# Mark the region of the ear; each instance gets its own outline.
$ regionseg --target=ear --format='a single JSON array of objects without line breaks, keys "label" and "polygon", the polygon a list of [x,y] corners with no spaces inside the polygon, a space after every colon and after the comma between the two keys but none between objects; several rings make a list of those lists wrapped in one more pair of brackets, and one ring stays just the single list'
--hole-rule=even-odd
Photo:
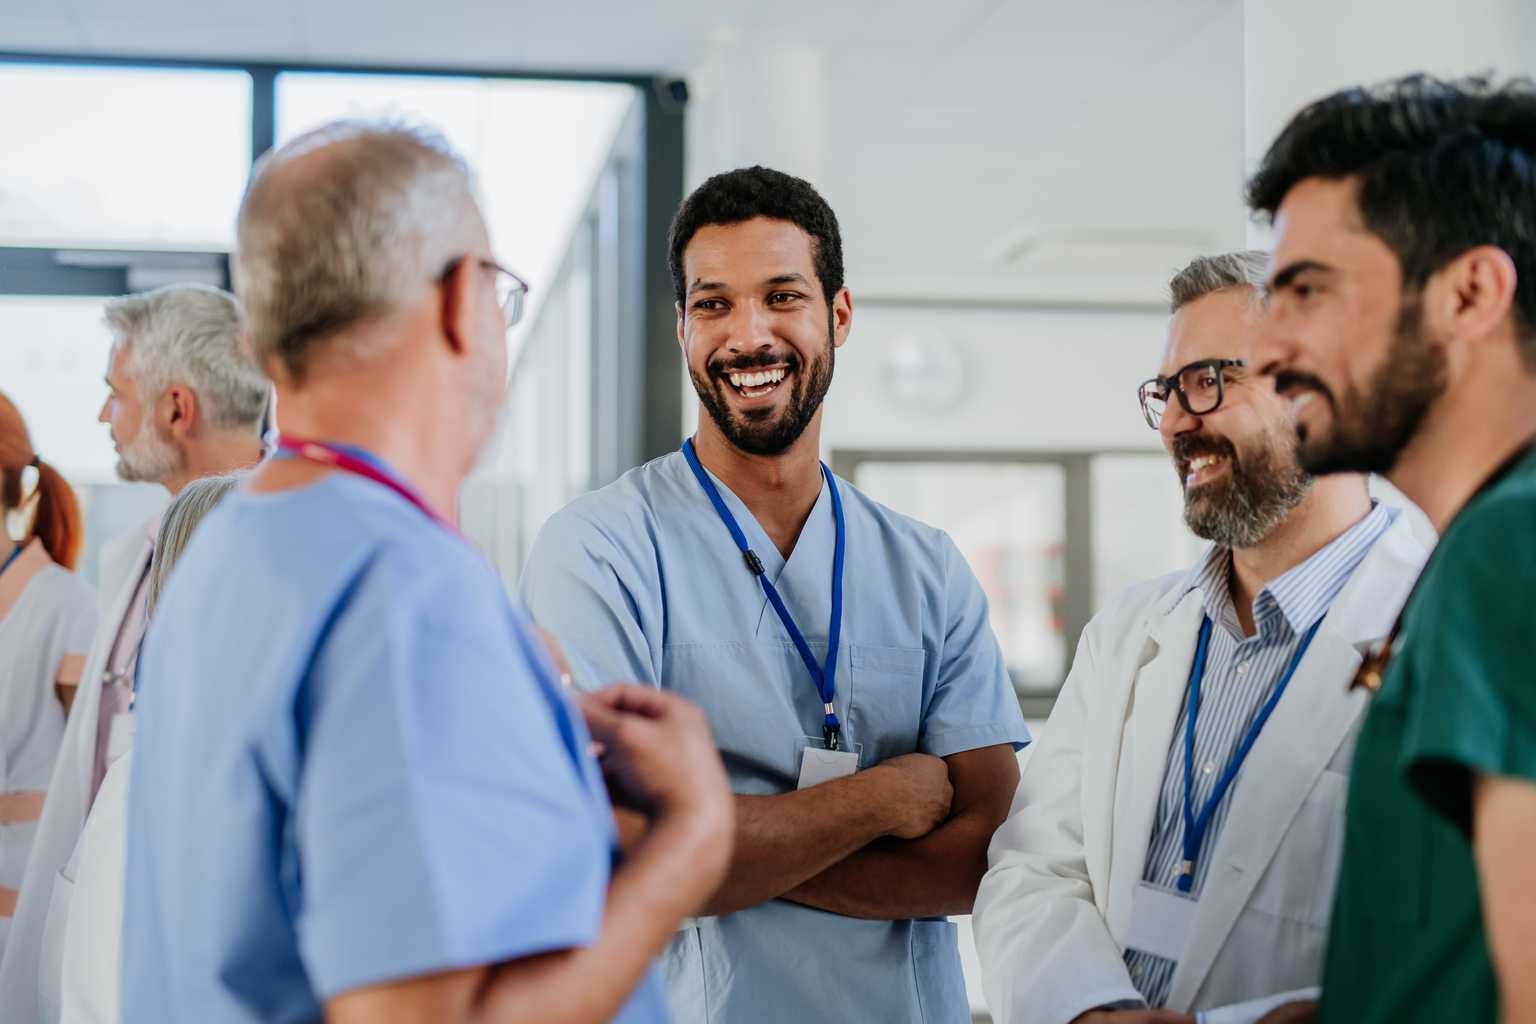
[{"label": "ear", "polygon": [[469,340],[474,337],[476,329],[476,318],[472,293],[477,277],[472,271],[475,257],[471,256],[455,264],[438,285],[441,325],[444,337],[451,351],[456,355],[462,355],[467,352]]},{"label": "ear", "polygon": [[1510,321],[1518,275],[1513,259],[1502,249],[1488,244],[1469,249],[1432,276],[1424,287],[1423,316],[1431,337],[1452,343],[1473,342],[1502,337],[1508,332],[1499,329]]},{"label": "ear", "polygon": [[833,296],[832,305],[833,343],[835,348],[840,348],[846,340],[851,329],[852,313],[851,294],[845,285]]},{"label": "ear", "polygon": [[676,333],[679,344],[683,351],[686,361],[687,345],[685,335],[685,329],[686,323],[683,305],[681,302],[675,302],[676,318]]},{"label": "ear", "polygon": [[197,400],[194,392],[189,388],[182,385],[170,385],[157,404],[155,413],[163,428],[167,430],[173,438],[180,440],[185,438],[194,431],[197,419]]}]

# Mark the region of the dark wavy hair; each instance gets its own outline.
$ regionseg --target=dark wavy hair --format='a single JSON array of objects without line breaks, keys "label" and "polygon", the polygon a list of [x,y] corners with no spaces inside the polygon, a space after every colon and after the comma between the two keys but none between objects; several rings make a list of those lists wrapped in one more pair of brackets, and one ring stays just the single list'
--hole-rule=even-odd
[{"label": "dark wavy hair", "polygon": [[813,265],[828,304],[844,283],[841,237],[836,215],[814,187],[804,180],[770,168],[755,166],[718,174],[708,179],[684,200],[673,219],[669,233],[668,261],[677,302],[685,302],[687,285],[683,267],[683,252],[698,230],[706,226],[735,224],[761,217],[789,222],[803,229],[811,237]]},{"label": "dark wavy hair", "polygon": [[1510,256],[1518,272],[1514,311],[1524,364],[1536,371],[1536,149],[1536,85],[1524,78],[1496,86],[1482,76],[1445,82],[1425,75],[1414,75],[1372,87],[1344,90],[1311,104],[1294,117],[1271,146],[1247,188],[1248,206],[1271,219],[1290,189],[1306,177],[1358,180],[1358,205],[1365,227],[1393,250],[1401,264],[1405,292],[1417,292],[1431,276],[1467,250],[1482,245],[1496,245]]}]

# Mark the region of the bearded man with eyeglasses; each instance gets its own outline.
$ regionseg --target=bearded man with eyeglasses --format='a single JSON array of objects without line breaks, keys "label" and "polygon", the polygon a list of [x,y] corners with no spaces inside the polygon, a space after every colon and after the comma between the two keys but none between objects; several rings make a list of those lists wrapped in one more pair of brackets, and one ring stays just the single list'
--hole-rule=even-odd
[{"label": "bearded man with eyeglasses", "polygon": [[1142,412],[1171,455],[1184,491],[1186,524],[1212,545],[1193,567],[1129,589],[1100,612],[1083,633],[1070,675],[1023,775],[1010,817],[993,839],[973,918],[988,1000],[995,1020],[1069,1024],[1195,1024],[1192,1014],[1223,1008],[1222,1021],[1256,1021],[1274,1008],[1314,996],[1321,977],[1339,855],[1349,758],[1367,696],[1348,687],[1366,648],[1385,635],[1426,558],[1403,511],[1371,501],[1363,475],[1312,478],[1300,465],[1288,404],[1243,359],[1263,316],[1265,253],[1242,252],[1198,259],[1172,280],[1172,311],[1161,369],[1140,390]]}]

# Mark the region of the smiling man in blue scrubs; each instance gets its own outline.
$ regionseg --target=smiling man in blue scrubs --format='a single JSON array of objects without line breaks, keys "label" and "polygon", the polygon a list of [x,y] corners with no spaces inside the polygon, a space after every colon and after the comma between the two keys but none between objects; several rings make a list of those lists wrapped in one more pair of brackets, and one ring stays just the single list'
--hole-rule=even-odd
[{"label": "smiling man in blue scrubs", "polygon": [[584,687],[633,678],[688,697],[704,707],[736,792],[736,852],[723,889],[674,938],[662,964],[674,1013],[682,1024],[800,1021],[969,1022],[954,925],[944,915],[969,913],[986,861],[987,843],[1007,813],[1019,776],[1014,752],[1029,741],[978,582],[947,535],[883,508],[825,470],[818,457],[821,405],[853,317],[835,214],[808,183],[759,166],[713,177],[686,200],[672,224],[671,263],[678,304],[678,334],[704,414],[688,446],[572,503],[544,526],[523,574],[521,592],[536,621],[561,637]]}]

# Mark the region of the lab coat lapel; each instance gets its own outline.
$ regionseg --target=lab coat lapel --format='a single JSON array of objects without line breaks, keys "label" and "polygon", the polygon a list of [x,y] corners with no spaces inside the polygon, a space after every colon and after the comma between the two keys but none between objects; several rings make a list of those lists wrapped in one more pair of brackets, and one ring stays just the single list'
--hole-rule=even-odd
[{"label": "lab coat lapel", "polygon": [[1126,711],[1128,718],[1115,786],[1115,831],[1112,838],[1106,918],[1112,935],[1123,944],[1129,923],[1134,890],[1143,875],[1174,727],[1184,700],[1204,611],[1199,590],[1180,596],[1178,590],[1152,608],[1142,624],[1159,651],[1136,675]]},{"label": "lab coat lapel", "polygon": [[88,811],[94,772],[96,725],[100,710],[102,676],[121,625],[152,556],[153,544],[147,534],[146,525],[102,545],[100,556],[101,610],[98,630],[79,685],[69,724],[80,723],[75,727],[76,743],[64,745],[74,756],[82,821]]},{"label": "lab coat lapel", "polygon": [[1197,908],[1189,944],[1172,977],[1166,1008],[1187,1013],[1238,919],[1319,777],[1352,733],[1368,702],[1365,691],[1349,688],[1365,647],[1386,635],[1422,566],[1423,552],[1413,540],[1406,515],[1400,514],[1363,560],[1332,605],[1276,708],[1251,750],[1232,793],[1230,812],[1211,855],[1214,859]]}]

